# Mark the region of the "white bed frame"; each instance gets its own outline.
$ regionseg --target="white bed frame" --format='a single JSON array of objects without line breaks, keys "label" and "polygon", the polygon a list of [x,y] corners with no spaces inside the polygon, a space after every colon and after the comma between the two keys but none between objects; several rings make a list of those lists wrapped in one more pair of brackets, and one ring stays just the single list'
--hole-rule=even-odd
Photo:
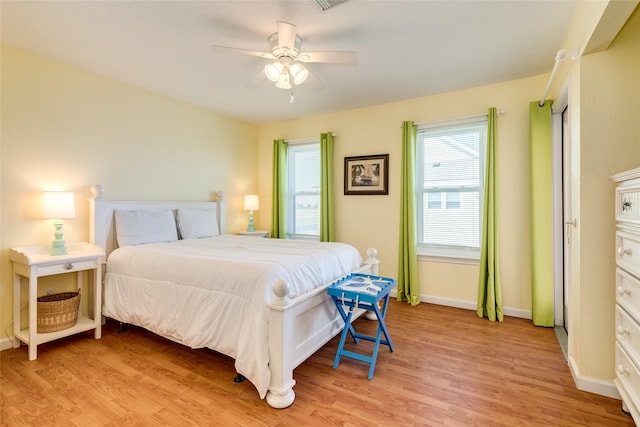
[{"label": "white bed frame", "polygon": [[[292,299],[288,299],[289,285],[283,280],[275,282],[273,288],[274,297],[269,306],[269,336],[271,380],[266,398],[269,405],[275,408],[285,408],[291,405],[295,399],[293,370],[336,335],[342,331],[343,323],[326,291],[331,282],[325,284],[307,293]],[[205,202],[155,202],[109,201],[102,199],[103,190],[102,186],[97,185],[92,187],[93,198],[90,202],[90,242],[104,248],[107,260],[110,253],[117,248],[114,219],[114,209],[176,209],[182,207],[215,207],[217,214],[221,234],[226,233],[226,204],[222,190],[213,194],[215,201]],[[356,272],[379,275],[379,262],[376,258],[377,250],[370,248],[367,252],[367,259]],[[354,319],[361,315],[362,311]]]}]

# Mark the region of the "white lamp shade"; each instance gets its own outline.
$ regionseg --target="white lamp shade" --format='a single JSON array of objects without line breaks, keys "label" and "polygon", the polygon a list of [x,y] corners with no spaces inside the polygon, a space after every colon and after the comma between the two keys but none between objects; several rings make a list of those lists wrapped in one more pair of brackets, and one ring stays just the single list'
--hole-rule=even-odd
[{"label": "white lamp shade", "polygon": [[290,77],[289,71],[285,69],[280,75],[279,79],[278,80],[275,85],[277,87],[283,89],[289,89],[291,88]]},{"label": "white lamp shade", "polygon": [[43,218],[54,219],[63,219],[74,218],[76,217],[75,206],[75,196],[73,192],[51,191],[43,192],[43,207],[42,214]]},{"label": "white lamp shade", "polygon": [[271,64],[266,65],[264,71],[267,78],[273,82],[277,82],[283,69],[282,63],[276,62]]},{"label": "white lamp shade", "polygon": [[259,200],[258,195],[245,195],[244,198],[244,210],[249,211],[255,211],[259,210]]},{"label": "white lamp shade", "polygon": [[304,82],[308,76],[309,73],[307,69],[299,63],[294,63],[290,68],[290,73],[292,78],[295,85],[298,85]]}]

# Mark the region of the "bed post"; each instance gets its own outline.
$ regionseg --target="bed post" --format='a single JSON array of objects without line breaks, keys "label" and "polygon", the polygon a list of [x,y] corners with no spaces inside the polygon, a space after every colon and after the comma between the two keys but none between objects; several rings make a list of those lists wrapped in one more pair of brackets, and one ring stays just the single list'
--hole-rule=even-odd
[{"label": "bed post", "polygon": [[377,249],[373,248],[368,248],[366,252],[368,257],[364,264],[366,264],[370,266],[370,274],[373,275],[378,276],[379,274],[379,267],[380,261],[376,258],[377,256]]},{"label": "bed post", "polygon": [[[379,266],[380,262],[377,258],[377,249],[373,248],[368,248],[366,254],[367,252],[367,260],[364,262],[370,267],[370,274],[374,276],[379,276]],[[374,321],[378,320],[376,313],[373,311],[368,310],[365,314],[364,317],[368,320]]]},{"label": "bed post", "polygon": [[226,226],[226,200],[224,197],[224,191],[216,191],[213,196],[213,201],[217,202],[217,214],[219,225],[219,229],[221,235],[227,233]]},{"label": "bed post", "polygon": [[103,202],[104,187],[99,184],[90,187],[90,189],[92,196],[89,200],[89,242],[105,249],[105,243],[107,239],[105,230],[96,223],[96,218],[97,210],[99,210],[99,204]]},{"label": "bed post", "polygon": [[288,330],[293,321],[293,311],[286,308],[290,304],[289,293],[289,284],[283,280],[275,280],[273,287],[274,298],[269,305],[269,348],[270,358],[269,365],[271,373],[270,384],[266,399],[270,406],[278,409],[285,408],[291,405],[295,399],[293,372],[293,330]]}]

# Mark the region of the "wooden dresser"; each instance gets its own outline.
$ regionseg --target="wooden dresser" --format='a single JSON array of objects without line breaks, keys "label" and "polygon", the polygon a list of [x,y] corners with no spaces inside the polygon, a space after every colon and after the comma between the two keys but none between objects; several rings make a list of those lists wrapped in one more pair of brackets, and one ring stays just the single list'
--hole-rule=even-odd
[{"label": "wooden dresser", "polygon": [[615,349],[616,377],[614,381],[623,401],[623,409],[631,414],[635,422],[640,425],[640,167],[614,176],[611,179],[617,183],[615,199],[616,231],[616,302],[615,317],[616,338]]}]

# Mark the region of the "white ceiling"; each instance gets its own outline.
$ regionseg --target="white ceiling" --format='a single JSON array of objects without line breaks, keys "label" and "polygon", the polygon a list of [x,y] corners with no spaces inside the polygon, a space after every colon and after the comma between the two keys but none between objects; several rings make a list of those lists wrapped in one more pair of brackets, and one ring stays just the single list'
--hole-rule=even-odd
[{"label": "white ceiling", "polygon": [[[557,49],[572,47],[561,45],[577,0],[376,1],[349,0],[324,12],[313,0],[281,1],[21,1],[1,0],[0,5],[1,39],[4,43],[86,69],[108,77],[194,104],[250,123],[263,123],[386,103],[546,73],[552,70]],[[275,31],[278,19],[295,24],[303,40],[302,51],[344,50],[355,51],[359,57],[356,65],[332,64],[307,64],[313,77],[294,89],[295,101],[291,104],[289,91],[277,88],[263,76],[262,69],[269,62],[261,58],[211,50],[210,45],[222,45],[269,52],[267,36]]]}]

